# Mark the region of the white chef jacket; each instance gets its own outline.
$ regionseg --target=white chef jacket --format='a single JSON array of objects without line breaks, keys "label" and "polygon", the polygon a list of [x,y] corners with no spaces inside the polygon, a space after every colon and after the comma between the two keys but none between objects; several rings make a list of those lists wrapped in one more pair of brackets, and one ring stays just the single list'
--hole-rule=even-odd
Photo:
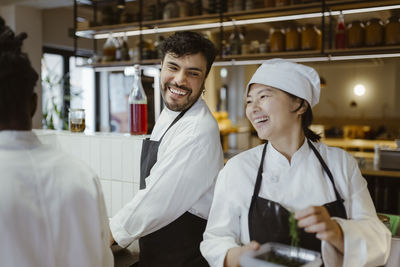
[{"label": "white chef jacket", "polygon": [[[379,220],[367,188],[367,184],[360,172],[356,160],[342,149],[329,147],[322,143],[313,143],[332,172],[336,187],[344,201],[344,205],[349,219],[334,218],[341,226],[344,236],[344,257],[328,242],[322,241],[321,251],[326,266],[374,266],[383,265],[389,254],[391,234]],[[206,230],[204,234],[204,240],[201,244],[201,252],[212,267],[222,267],[227,252],[230,248],[249,243],[248,215],[262,153],[263,144],[254,148],[244,152],[229,160],[217,179],[214,198]],[[279,203],[287,209],[293,211],[300,210],[312,205],[322,205],[336,200],[332,184],[314,153],[306,141],[292,157],[290,162],[269,143],[267,149],[263,167],[263,177],[259,196]]]},{"label": "white chef jacket", "polygon": [[[146,179],[146,188],[138,191],[134,198],[119,211],[110,221],[110,226],[114,239],[120,246],[125,247],[140,237],[145,236],[162,228],[178,218],[187,211],[204,219],[208,218],[216,178],[223,165],[223,158],[218,125],[204,101],[200,98],[175,125],[168,130],[160,144],[157,156],[157,161],[150,171],[150,175]],[[151,135],[151,140],[158,141],[172,122],[180,113],[164,108],[157,121]]]},{"label": "white chef jacket", "polygon": [[64,267],[77,266],[82,267],[113,266],[113,256],[109,246],[109,230],[104,201],[99,181],[97,177],[87,166],[63,153],[41,143],[32,131],[0,131],[0,228],[1,236],[0,263],[2,267]]}]

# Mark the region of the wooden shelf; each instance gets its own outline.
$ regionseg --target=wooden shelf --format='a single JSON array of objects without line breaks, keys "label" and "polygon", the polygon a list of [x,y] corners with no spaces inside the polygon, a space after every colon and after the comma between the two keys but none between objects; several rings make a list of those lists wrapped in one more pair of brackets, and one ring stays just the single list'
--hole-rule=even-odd
[{"label": "wooden shelf", "polygon": [[[274,58],[284,58],[299,62],[312,62],[336,60],[346,60],[345,56],[350,58],[347,59],[367,59],[385,57],[388,55],[395,57],[400,57],[400,45],[396,46],[389,46],[369,47],[342,49],[336,49],[326,50],[322,54],[320,50],[298,51],[291,51],[247,54],[233,55],[228,55],[221,57],[217,57],[213,66],[242,65],[257,64],[261,64],[262,61]],[[128,66],[133,66],[134,64],[147,65],[159,65],[161,61],[160,59],[146,59],[148,60],[134,61],[132,60],[126,61],[102,62],[98,63],[81,65],[78,67],[92,67],[98,70],[103,70],[107,69],[114,70],[122,70]]]},{"label": "wooden shelf", "polygon": [[[321,0],[304,4],[295,4],[286,6],[254,9],[235,12],[228,12],[195,16],[175,18],[166,20],[157,20],[143,21],[141,24],[141,30],[151,30],[145,34],[154,34],[157,27],[162,32],[178,30],[182,26],[195,26],[203,24],[210,29],[220,29],[222,21],[223,27],[227,28],[232,27],[231,21],[250,20],[249,25],[258,23],[256,22],[251,22],[251,19],[318,13],[342,10],[357,9],[398,5],[400,10],[399,0],[366,1],[356,0],[326,0],[324,7]],[[252,64],[250,63],[259,64],[264,60],[278,57],[290,59],[300,62],[316,61],[345,60],[349,58],[356,59],[364,59],[384,57],[400,57],[400,45],[393,46],[382,46],[341,49],[330,49],[307,51],[291,51],[233,55],[217,57],[215,65],[231,65]],[[119,33],[131,31],[140,31],[140,26],[138,22],[121,24],[91,27],[79,27],[76,32],[79,36],[90,38],[95,38],[95,34],[103,34],[100,38],[106,37],[108,32]],[[143,60],[139,62],[129,61],[98,63],[84,66],[91,66],[95,68],[112,68],[130,66],[134,64],[151,65],[159,64],[161,60],[155,59]],[[322,18],[317,16],[311,19],[320,21]],[[325,23],[329,23],[329,18],[325,18]],[[284,23],[284,19],[282,21],[272,23]],[[388,11],[383,13],[386,17]]]},{"label": "wooden shelf", "polygon": [[400,45],[395,45],[397,46],[373,46],[356,48],[340,49],[329,49],[325,50],[325,54],[338,56],[343,55],[360,55],[379,54],[400,53]]}]

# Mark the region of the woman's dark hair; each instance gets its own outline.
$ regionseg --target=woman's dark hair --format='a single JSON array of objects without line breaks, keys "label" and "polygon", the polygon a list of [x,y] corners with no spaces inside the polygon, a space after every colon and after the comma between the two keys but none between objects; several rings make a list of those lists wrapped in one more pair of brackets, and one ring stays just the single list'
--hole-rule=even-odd
[{"label": "woman's dark hair", "polygon": [[207,76],[215,59],[216,55],[216,49],[213,43],[209,40],[198,33],[189,31],[183,31],[181,32],[177,32],[170,36],[162,42],[161,46],[162,58],[164,61],[164,58],[167,53],[171,53],[179,57],[186,55],[190,55],[199,53],[199,52],[203,54],[206,59],[207,63],[206,76]]},{"label": "woman's dark hair", "polygon": [[6,25],[4,20],[0,16],[0,122],[7,124],[12,120],[25,120],[29,118],[25,118],[27,113],[27,104],[30,100],[32,96],[34,88],[38,79],[38,75],[32,67],[29,59],[27,55],[21,51],[23,40],[27,37],[27,33],[20,33],[19,35],[15,36],[14,32]]},{"label": "woman's dark hair", "polygon": [[292,94],[285,92],[286,93],[294,100],[299,99],[301,100],[300,106],[292,112],[296,112],[301,109],[304,105],[308,105],[306,107],[306,111],[301,115],[302,120],[301,121],[303,131],[305,136],[310,140],[314,142],[318,142],[321,138],[321,136],[310,129],[309,128],[309,127],[312,123],[313,119],[313,115],[312,110],[309,104],[306,104],[306,101]]}]

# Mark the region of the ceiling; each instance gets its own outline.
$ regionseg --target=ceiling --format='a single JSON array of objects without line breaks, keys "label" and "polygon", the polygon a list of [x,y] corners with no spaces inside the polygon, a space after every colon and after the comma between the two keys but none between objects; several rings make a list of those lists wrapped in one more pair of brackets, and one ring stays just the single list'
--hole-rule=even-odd
[{"label": "ceiling", "polygon": [[54,8],[70,6],[73,6],[74,0],[1,0],[0,2],[0,6],[9,5],[19,5],[33,7],[41,9]]}]

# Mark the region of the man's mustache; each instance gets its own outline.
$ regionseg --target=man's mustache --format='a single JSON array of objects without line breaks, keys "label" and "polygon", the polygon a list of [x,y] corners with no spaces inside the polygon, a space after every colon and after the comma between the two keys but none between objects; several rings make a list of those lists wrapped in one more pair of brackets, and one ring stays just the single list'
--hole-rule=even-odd
[{"label": "man's mustache", "polygon": [[165,88],[169,87],[170,86],[171,86],[187,91],[190,93],[193,91],[189,88],[182,85],[182,86],[168,82],[165,84]]}]

